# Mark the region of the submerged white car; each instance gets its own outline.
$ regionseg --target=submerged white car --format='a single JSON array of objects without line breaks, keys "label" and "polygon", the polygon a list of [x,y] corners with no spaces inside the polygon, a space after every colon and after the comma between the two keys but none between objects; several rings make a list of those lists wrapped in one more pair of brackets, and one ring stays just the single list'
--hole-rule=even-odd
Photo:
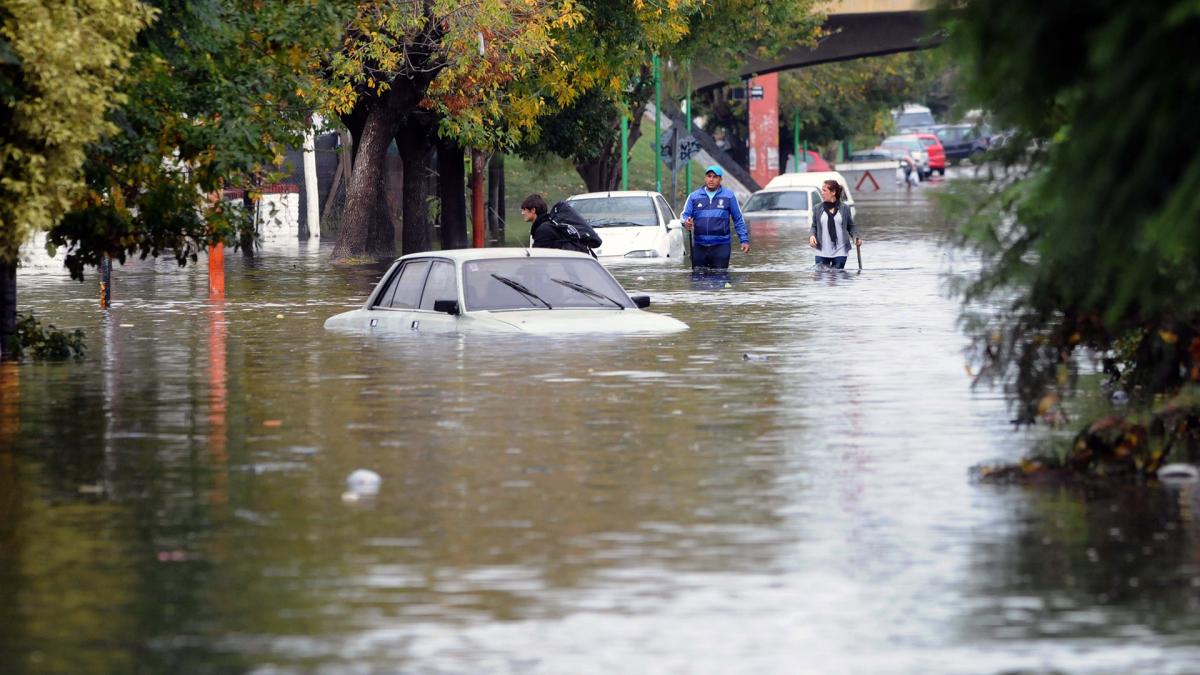
[{"label": "submerged white car", "polygon": [[634,333],[669,333],[687,329],[688,325],[671,317],[642,310],[650,304],[649,295],[629,296],[608,271],[590,255],[553,249],[494,248],[435,251],[408,255],[397,260],[382,277],[362,307],[328,318],[324,328],[364,333],[453,332],[494,332],[546,334],[583,333],[629,334]]},{"label": "submerged white car", "polygon": [[806,226],[811,222],[812,212],[822,201],[820,191],[825,180],[835,180],[842,186],[844,200],[851,211],[851,217],[856,215],[855,202],[848,183],[843,175],[835,171],[785,173],[771,179],[763,189],[754,193],[742,207],[743,216],[747,219],[769,218],[774,219],[796,219],[802,225]]},{"label": "submerged white car", "polygon": [[602,240],[602,245],[594,251],[599,258],[608,258],[681,260],[685,257],[684,232],[682,224],[662,195],[653,191],[611,191],[580,194],[569,197],[566,202],[588,221]]}]

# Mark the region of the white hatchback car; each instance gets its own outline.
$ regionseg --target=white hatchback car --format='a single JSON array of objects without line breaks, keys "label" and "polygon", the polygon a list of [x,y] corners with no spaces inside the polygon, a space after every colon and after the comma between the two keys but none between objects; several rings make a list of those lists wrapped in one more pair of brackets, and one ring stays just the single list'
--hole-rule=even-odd
[{"label": "white hatchback car", "polygon": [[806,226],[810,221],[813,208],[821,202],[820,190],[825,180],[836,180],[843,188],[843,199],[850,208],[852,217],[856,215],[855,202],[848,183],[841,173],[834,171],[786,173],[771,179],[763,189],[753,194],[742,208],[744,217],[754,219],[765,217],[772,218],[802,218]]},{"label": "white hatchback car", "polygon": [[545,334],[582,333],[668,333],[688,329],[686,324],[668,316],[642,311],[650,302],[648,295],[629,296],[611,274],[590,255],[554,249],[493,248],[434,251],[401,257],[388,269],[362,307],[327,318],[325,328],[363,333],[456,332],[497,332]]},{"label": "white hatchback car", "polygon": [[603,243],[595,252],[599,258],[608,258],[681,260],[685,257],[684,232],[682,224],[662,195],[653,191],[612,191],[579,194],[570,197],[565,201],[580,214],[596,231]]}]

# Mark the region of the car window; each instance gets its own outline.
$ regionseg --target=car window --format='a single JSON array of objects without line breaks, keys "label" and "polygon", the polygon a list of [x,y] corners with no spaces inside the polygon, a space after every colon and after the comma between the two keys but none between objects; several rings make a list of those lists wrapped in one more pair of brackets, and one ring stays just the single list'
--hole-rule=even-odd
[{"label": "car window", "polygon": [[464,296],[467,310],[565,309],[574,308],[605,309],[619,309],[633,306],[624,290],[596,260],[588,258],[575,258],[523,257],[476,260],[463,263]]},{"label": "car window", "polygon": [[959,127],[950,127],[940,130],[937,135],[944,141],[956,142],[969,141],[972,135],[972,128],[968,126],[963,126]]},{"label": "car window", "polygon": [[931,126],[936,123],[931,113],[923,110],[918,112],[906,112],[899,114],[896,118],[897,127],[901,129],[924,126]]},{"label": "car window", "polygon": [[649,196],[622,196],[614,197],[567,200],[568,204],[572,207],[594,228],[640,226],[657,226],[658,222],[653,202]]},{"label": "car window", "polygon": [[405,263],[391,281],[390,285],[380,296],[374,306],[380,308],[416,308],[430,264],[429,260],[420,260]]},{"label": "car window", "polygon": [[420,310],[433,310],[435,300],[457,300],[458,298],[453,264],[445,261],[434,261],[427,277],[420,303]]},{"label": "car window", "polygon": [[655,195],[654,200],[660,210],[663,214],[664,220],[668,222],[676,217],[672,209],[663,197],[659,195]]},{"label": "car window", "polygon": [[920,141],[923,147],[932,147],[938,144],[938,140],[926,138],[921,138]]},{"label": "car window", "polygon": [[782,210],[810,210],[809,192],[802,190],[788,191],[759,192],[753,195],[742,210],[746,212]]}]

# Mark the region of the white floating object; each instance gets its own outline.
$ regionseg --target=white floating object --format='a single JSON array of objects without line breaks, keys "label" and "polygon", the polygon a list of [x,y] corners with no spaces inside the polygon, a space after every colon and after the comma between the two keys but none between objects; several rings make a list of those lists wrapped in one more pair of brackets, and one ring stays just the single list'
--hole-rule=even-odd
[{"label": "white floating object", "polygon": [[1182,463],[1171,463],[1163,466],[1157,471],[1158,480],[1174,483],[1194,483],[1200,481],[1200,469],[1193,465]]},{"label": "white floating object", "polygon": [[376,494],[379,490],[381,482],[381,476],[373,471],[366,469],[357,469],[350,474],[347,478],[347,486],[351,492],[360,495],[365,495]]},{"label": "white floating object", "polygon": [[1128,402],[1128,394],[1123,390],[1117,389],[1119,390],[1114,391],[1111,397],[1114,404],[1122,405]]}]

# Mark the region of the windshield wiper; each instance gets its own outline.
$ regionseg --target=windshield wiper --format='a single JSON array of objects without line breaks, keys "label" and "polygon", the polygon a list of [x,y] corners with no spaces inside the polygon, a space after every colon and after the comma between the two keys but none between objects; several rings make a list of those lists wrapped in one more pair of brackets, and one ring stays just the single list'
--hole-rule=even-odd
[{"label": "windshield wiper", "polygon": [[594,227],[624,227],[631,226],[644,227],[647,225],[626,220],[618,220],[615,219],[611,220],[597,221],[590,224]]},{"label": "windshield wiper", "polygon": [[579,283],[552,277],[551,281],[555,282],[588,296],[599,299],[607,300],[621,309],[626,309],[623,304],[607,295]]},{"label": "windshield wiper", "polygon": [[550,304],[528,288],[519,282],[507,277],[491,273],[490,276],[528,297],[535,299],[542,304],[548,309],[553,309]]}]

